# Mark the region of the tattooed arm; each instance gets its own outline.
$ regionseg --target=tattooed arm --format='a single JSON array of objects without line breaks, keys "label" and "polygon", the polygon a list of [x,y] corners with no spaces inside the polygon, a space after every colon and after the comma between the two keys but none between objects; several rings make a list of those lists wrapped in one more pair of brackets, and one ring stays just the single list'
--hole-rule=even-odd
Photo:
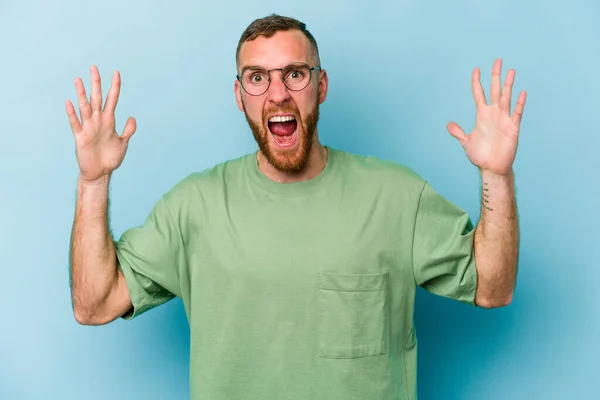
[{"label": "tattooed arm", "polygon": [[475,248],[475,256],[478,276],[475,303],[481,307],[498,307],[508,305],[512,300],[516,279],[519,243],[519,232],[517,210],[514,189],[514,174],[504,175],[496,175],[488,171],[482,171],[482,193],[481,216],[475,232],[474,244]]},{"label": "tattooed arm", "polygon": [[515,159],[521,120],[526,98],[526,92],[519,93],[514,111],[511,116],[511,100],[515,71],[510,69],[502,88],[501,75],[502,60],[498,59],[493,65],[489,105],[487,101],[480,80],[480,70],[475,68],[472,75],[472,88],[477,110],[475,129],[468,135],[454,122],[449,123],[447,127],[450,134],[459,140],[472,164],[480,168],[482,179],[482,193],[481,216],[475,234],[474,243],[475,259],[478,276],[475,303],[479,306],[487,308],[505,306],[512,301],[516,278],[519,240],[518,221],[514,185],[513,163]]}]

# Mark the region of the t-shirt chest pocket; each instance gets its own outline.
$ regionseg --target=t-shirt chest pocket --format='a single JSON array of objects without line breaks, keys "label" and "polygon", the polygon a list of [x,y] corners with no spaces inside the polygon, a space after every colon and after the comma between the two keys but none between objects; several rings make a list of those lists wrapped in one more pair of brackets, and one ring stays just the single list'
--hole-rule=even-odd
[{"label": "t-shirt chest pocket", "polygon": [[319,356],[326,358],[356,358],[381,355],[386,353],[387,320],[386,308],[388,293],[388,273],[372,274],[340,274],[320,273],[318,277],[319,315]]}]

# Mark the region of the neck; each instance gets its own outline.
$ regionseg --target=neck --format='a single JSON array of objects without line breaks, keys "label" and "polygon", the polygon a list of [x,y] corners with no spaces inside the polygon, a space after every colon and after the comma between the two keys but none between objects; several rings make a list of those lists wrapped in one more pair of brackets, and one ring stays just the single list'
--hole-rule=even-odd
[{"label": "neck", "polygon": [[328,153],[327,148],[320,144],[319,140],[316,137],[313,143],[305,166],[302,171],[295,173],[288,173],[280,171],[271,165],[259,150],[257,154],[258,169],[270,179],[276,182],[283,183],[301,182],[312,179],[319,175],[325,167],[327,163]]}]

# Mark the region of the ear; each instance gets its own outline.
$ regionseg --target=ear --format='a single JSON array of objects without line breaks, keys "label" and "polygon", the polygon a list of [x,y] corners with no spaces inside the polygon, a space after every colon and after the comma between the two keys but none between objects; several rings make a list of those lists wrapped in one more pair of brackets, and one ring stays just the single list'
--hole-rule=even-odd
[{"label": "ear", "polygon": [[238,107],[240,111],[244,111],[242,100],[241,86],[238,80],[236,78],[234,85],[234,91],[236,98],[236,102]]},{"label": "ear", "polygon": [[328,85],[328,76],[326,71],[321,69],[320,73],[320,77],[318,85],[319,85],[319,104],[322,104],[325,100],[327,95]]}]

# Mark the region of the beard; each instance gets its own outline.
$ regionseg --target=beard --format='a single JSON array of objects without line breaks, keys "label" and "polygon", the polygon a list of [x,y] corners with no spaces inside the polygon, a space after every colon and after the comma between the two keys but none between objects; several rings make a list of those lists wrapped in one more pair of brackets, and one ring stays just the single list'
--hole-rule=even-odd
[{"label": "beard", "polygon": [[[258,123],[250,118],[243,103],[243,107],[246,119],[252,131],[254,137],[262,154],[271,165],[280,172],[291,173],[297,173],[302,171],[306,166],[314,138],[319,118],[319,105],[318,100],[313,108],[306,117],[301,116],[299,111],[293,103],[288,103],[288,105],[281,108],[263,109],[262,124]],[[296,131],[298,144],[296,149],[275,149],[270,146],[269,141],[269,135],[272,135],[268,127],[267,115],[274,113],[294,113],[297,123]]]}]

